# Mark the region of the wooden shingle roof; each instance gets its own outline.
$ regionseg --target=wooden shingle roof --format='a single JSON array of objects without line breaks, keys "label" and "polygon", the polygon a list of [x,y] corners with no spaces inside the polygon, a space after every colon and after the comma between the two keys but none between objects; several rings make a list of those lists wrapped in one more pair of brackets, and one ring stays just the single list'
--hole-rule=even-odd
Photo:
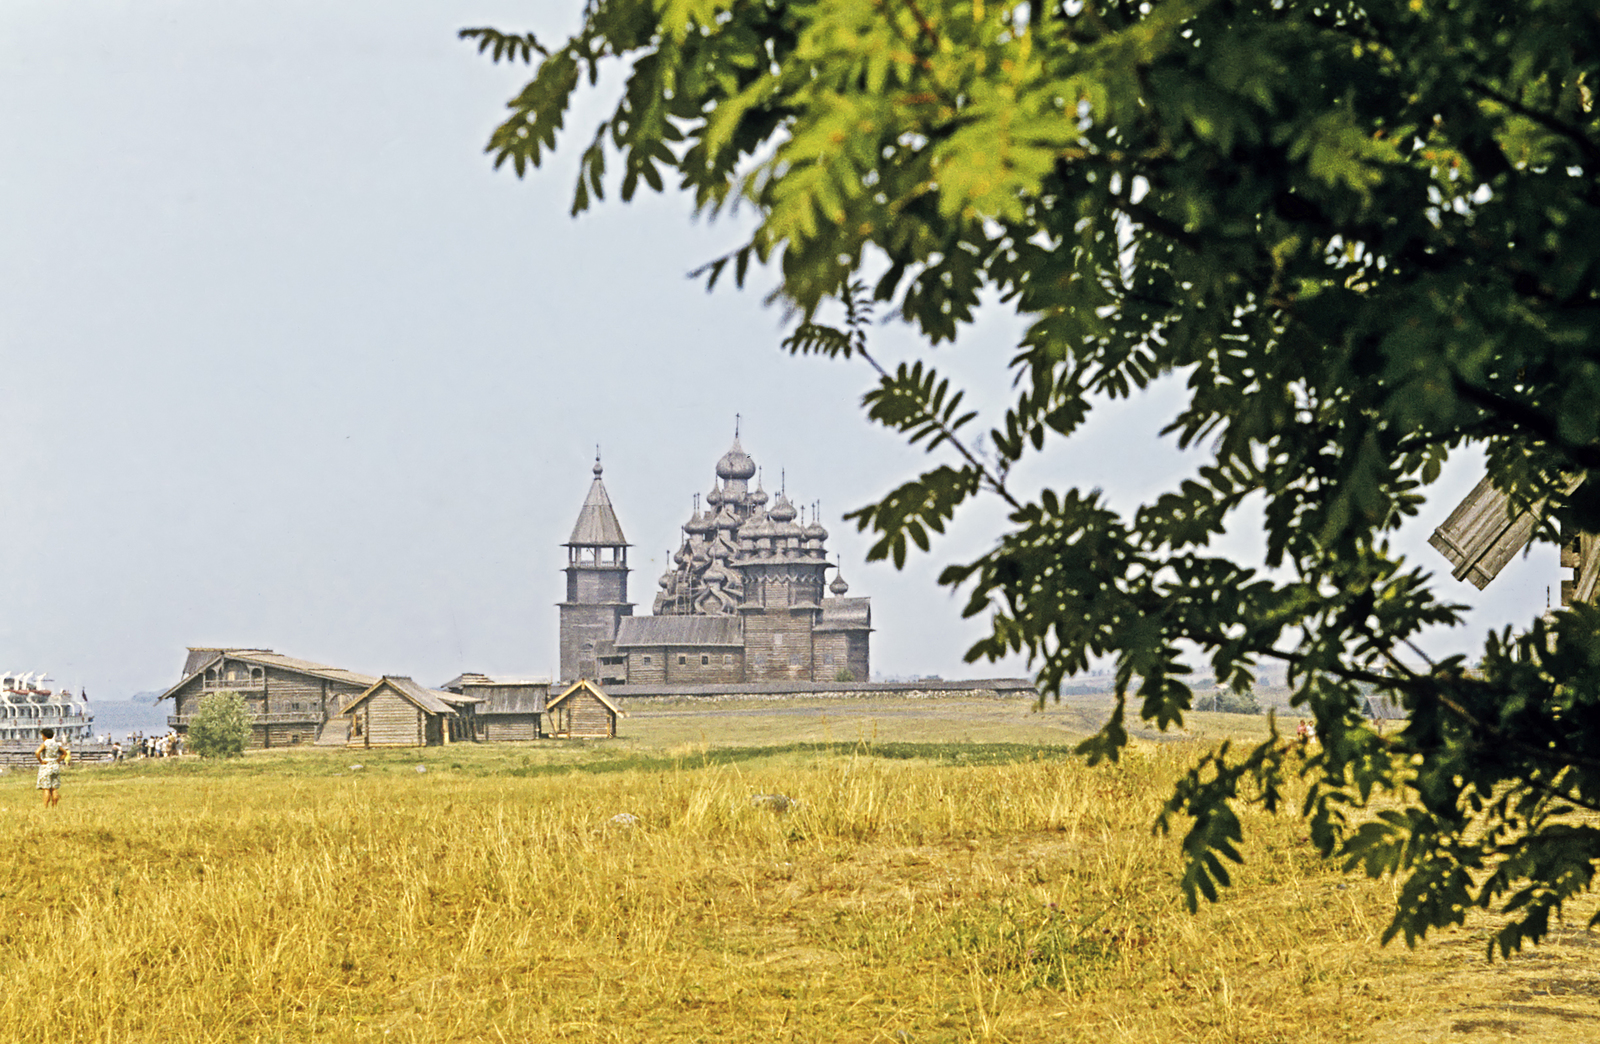
[{"label": "wooden shingle roof", "polygon": [[718,646],[738,647],[743,644],[741,621],[737,617],[729,615],[664,615],[660,616],[625,617],[621,619],[615,643],[617,648],[636,647],[685,646],[693,647]]},{"label": "wooden shingle roof", "polygon": [[626,713],[596,684],[589,680],[585,679],[574,683],[548,703],[547,710],[553,711],[563,702],[582,691],[586,691],[597,699],[615,715],[626,717]]},{"label": "wooden shingle roof", "polygon": [[365,688],[378,681],[375,677],[278,654],[270,650],[263,649],[220,647],[190,647],[184,677],[157,699],[170,698],[179,689],[212,666],[225,659],[266,667],[270,666],[304,675]]},{"label": "wooden shingle roof", "polygon": [[422,687],[409,677],[386,675],[350,702],[341,713],[348,714],[384,688],[391,689],[426,712],[432,714],[454,714],[459,706],[481,702],[478,698]]},{"label": "wooden shingle roof", "polygon": [[594,478],[567,545],[623,547],[629,546],[624,535],[601,478],[602,467],[598,461],[594,465]]},{"label": "wooden shingle roof", "polygon": [[871,630],[870,597],[836,597],[824,599],[821,604],[822,612],[815,629],[819,631],[856,631]]}]

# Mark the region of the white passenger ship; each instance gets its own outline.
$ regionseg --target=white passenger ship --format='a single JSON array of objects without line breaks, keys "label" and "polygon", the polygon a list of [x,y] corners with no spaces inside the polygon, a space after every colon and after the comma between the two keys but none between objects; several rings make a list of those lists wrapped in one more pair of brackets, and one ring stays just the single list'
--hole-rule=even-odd
[{"label": "white passenger ship", "polygon": [[86,697],[75,697],[66,689],[53,691],[54,682],[41,672],[25,673],[7,672],[0,675],[0,743],[32,745],[39,742],[41,729],[52,728],[57,738],[69,743],[87,741],[91,735],[93,717]]}]

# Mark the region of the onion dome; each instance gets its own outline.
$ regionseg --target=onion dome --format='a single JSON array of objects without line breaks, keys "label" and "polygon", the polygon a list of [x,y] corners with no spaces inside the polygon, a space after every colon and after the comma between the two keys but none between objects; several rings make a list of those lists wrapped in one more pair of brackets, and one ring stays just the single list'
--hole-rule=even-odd
[{"label": "onion dome", "polygon": [[814,516],[812,521],[808,524],[804,526],[803,532],[804,536],[807,541],[825,541],[829,535],[827,531]]},{"label": "onion dome", "polygon": [[729,506],[724,505],[714,520],[714,525],[717,530],[731,532],[738,529],[741,523],[739,519]]},{"label": "onion dome", "polygon": [[757,508],[764,506],[768,501],[768,496],[758,484],[757,490],[749,494],[749,502]]},{"label": "onion dome", "polygon": [[836,596],[843,596],[849,591],[849,585],[843,578],[840,572],[829,585],[829,590]]},{"label": "onion dome", "polygon": [[715,482],[711,489],[705,496],[705,501],[712,509],[721,506],[725,501],[724,495],[720,487]]},{"label": "onion dome", "polygon": [[792,523],[798,514],[794,506],[789,502],[784,494],[780,493],[769,514],[772,520],[779,523]]},{"label": "onion dome", "polygon": [[706,536],[715,533],[715,526],[708,516],[696,510],[691,519],[682,527],[685,533],[701,536]]},{"label": "onion dome", "polygon": [[720,479],[746,481],[756,475],[756,464],[743,450],[737,435],[731,448],[716,464],[716,474]]},{"label": "onion dome", "polygon": [[763,539],[770,539],[774,534],[776,527],[768,518],[765,512],[757,512],[742,524],[737,533],[741,541],[753,541]]}]

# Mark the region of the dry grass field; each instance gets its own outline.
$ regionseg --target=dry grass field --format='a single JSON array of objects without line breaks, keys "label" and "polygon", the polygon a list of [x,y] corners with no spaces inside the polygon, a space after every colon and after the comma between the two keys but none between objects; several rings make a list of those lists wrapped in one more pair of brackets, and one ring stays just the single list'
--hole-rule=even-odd
[{"label": "dry grass field", "polygon": [[[268,751],[222,766],[191,759],[69,769],[59,809],[40,810],[28,773],[0,776],[0,1040],[9,1041],[783,1041],[1600,1041],[1600,973],[1589,936],[1575,930],[1524,958],[1487,965],[1478,930],[1447,933],[1415,951],[1377,946],[1391,889],[1323,865],[1292,817],[1252,817],[1252,844],[1225,901],[1188,916],[1175,886],[1175,843],[1149,831],[1170,782],[1197,750],[1193,742],[1146,742],[1121,766],[1088,769],[1062,753],[1096,709],[1070,706],[1031,716],[1016,702],[879,701],[826,704],[661,704],[635,711],[614,743],[459,746],[422,752]],[[1265,721],[1197,715],[1199,737],[1260,731]]]}]

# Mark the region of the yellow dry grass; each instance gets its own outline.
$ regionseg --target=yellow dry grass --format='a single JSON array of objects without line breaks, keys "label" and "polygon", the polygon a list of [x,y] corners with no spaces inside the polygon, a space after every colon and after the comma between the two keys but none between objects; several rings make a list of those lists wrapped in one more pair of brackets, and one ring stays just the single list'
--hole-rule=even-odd
[{"label": "yellow dry grass", "polygon": [[[1464,931],[1416,952],[1378,948],[1390,888],[1336,873],[1316,858],[1293,817],[1252,816],[1250,856],[1225,900],[1193,917],[1181,909],[1174,841],[1150,836],[1154,812],[1195,747],[1146,745],[1120,767],[1092,769],[1056,755],[987,766],[799,750],[719,764],[694,755],[646,769],[547,772],[550,763],[594,767],[607,748],[579,745],[522,749],[491,746],[355,758],[343,751],[253,755],[231,766],[166,763],[71,770],[59,809],[38,809],[28,777],[0,780],[0,1041],[894,1041],[1263,1041],[1585,1039],[1597,1027],[1595,979],[1578,935],[1537,960],[1485,966],[1476,934]],[[785,813],[751,800],[775,792],[795,800]]]}]

